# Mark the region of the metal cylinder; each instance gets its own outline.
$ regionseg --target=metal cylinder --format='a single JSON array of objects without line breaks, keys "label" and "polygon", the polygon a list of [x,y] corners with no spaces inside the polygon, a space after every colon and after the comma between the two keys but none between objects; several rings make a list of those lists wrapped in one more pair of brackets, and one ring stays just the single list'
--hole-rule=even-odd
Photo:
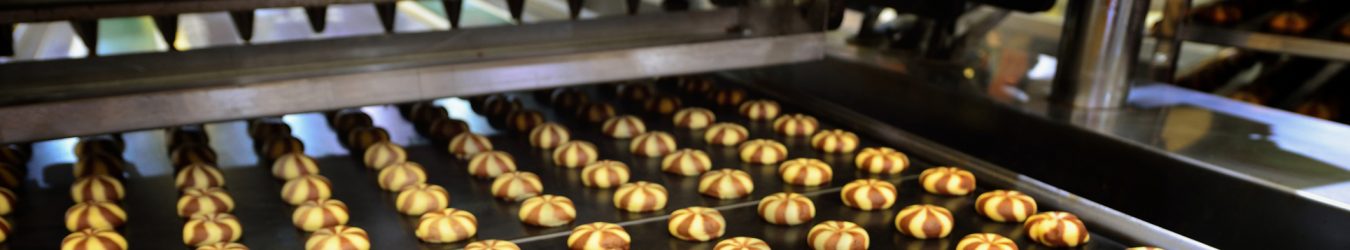
[{"label": "metal cylinder", "polygon": [[1060,44],[1058,65],[1051,99],[1058,103],[1085,108],[1116,108],[1124,105],[1132,78],[1132,72],[1138,56],[1143,32],[1143,21],[1148,8],[1149,0],[1070,0]]}]

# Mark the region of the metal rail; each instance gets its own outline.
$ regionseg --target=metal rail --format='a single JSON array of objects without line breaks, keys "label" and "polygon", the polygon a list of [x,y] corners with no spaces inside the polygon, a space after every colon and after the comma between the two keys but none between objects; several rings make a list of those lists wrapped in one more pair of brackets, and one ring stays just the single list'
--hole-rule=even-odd
[{"label": "metal rail", "polygon": [[1187,25],[1181,31],[1180,35],[1183,40],[1220,45],[1237,47],[1255,50],[1278,53],[1284,53],[1293,55],[1343,61],[1350,61],[1350,43],[1330,40],[1299,37],[1215,27],[1204,25]]}]

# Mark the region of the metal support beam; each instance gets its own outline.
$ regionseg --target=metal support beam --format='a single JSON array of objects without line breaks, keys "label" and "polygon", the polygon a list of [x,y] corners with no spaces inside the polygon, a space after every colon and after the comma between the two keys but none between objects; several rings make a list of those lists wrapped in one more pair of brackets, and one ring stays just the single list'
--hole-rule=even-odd
[{"label": "metal support beam", "polygon": [[1118,108],[1125,104],[1132,78],[1131,74],[1142,41],[1144,17],[1148,9],[1149,0],[1095,0],[1093,1],[1069,1],[1059,52],[1060,56],[1051,98],[1057,103],[1086,108]]},{"label": "metal support beam", "polygon": [[764,66],[819,60],[824,57],[824,34],[809,34],[670,45],[500,60],[482,61],[393,70],[182,90],[156,92],[133,95],[101,97],[0,107],[0,143],[8,143],[236,119],[359,106],[416,101],[453,96],[467,96],[498,92],[541,88],[649,77]]}]

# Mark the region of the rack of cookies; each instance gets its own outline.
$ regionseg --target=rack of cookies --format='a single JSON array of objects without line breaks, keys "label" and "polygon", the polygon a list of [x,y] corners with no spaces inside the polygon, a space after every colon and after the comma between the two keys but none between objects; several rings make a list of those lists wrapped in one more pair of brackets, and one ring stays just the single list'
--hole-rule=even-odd
[{"label": "rack of cookies", "polygon": [[[701,76],[540,90],[367,107],[126,133],[126,140],[111,136],[85,138],[75,147],[80,159],[75,171],[91,175],[71,190],[74,197],[110,204],[89,209],[121,209],[114,201],[123,196],[121,184],[169,180],[157,195],[177,196],[181,230],[144,229],[133,234],[182,235],[172,244],[121,239],[122,245],[88,249],[125,249],[129,246],[166,249],[599,249],[632,248],[677,249],[720,247],[743,249],[793,248],[840,249],[948,248],[961,245],[1121,248],[1148,243],[1096,228],[1097,224],[1043,203],[1014,187],[982,183],[967,169],[943,166],[922,155],[912,155],[783,100],[750,92],[740,86]],[[151,143],[164,144],[173,175],[154,177],[142,173],[119,178],[121,159],[96,152],[119,152]],[[118,236],[117,226],[128,221],[123,217],[86,217],[105,228],[71,236],[76,243]],[[18,246],[53,246],[48,243],[26,243]],[[165,139],[139,135],[155,132]]]}]

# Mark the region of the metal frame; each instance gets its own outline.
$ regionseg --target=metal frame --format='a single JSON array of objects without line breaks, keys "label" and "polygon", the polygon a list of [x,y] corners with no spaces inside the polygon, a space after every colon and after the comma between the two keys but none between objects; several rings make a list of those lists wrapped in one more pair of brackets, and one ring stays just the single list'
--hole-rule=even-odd
[{"label": "metal frame", "polygon": [[824,35],[817,33],[635,48],[489,61],[480,61],[396,70],[379,71],[335,76],[275,81],[260,83],[41,103],[0,108],[0,141],[7,143],[225,120],[347,107],[423,100],[452,96],[467,96],[506,91],[532,89],[657,76],[772,65],[817,60],[824,58]]},{"label": "metal frame", "polygon": [[[804,15],[800,6],[777,4],[738,8],[649,14],[633,16],[456,30],[212,48],[174,53],[152,53],[84,59],[22,62],[0,65],[0,117],[0,142],[18,142],[176,125],[434,98],[729,69],[816,60],[824,57],[823,21],[819,15]],[[733,27],[745,32],[729,32]]]},{"label": "metal frame", "polygon": [[[670,13],[569,22],[556,22],[519,26],[502,26],[434,32],[371,36],[210,48],[173,53],[150,53],[83,59],[19,62],[0,65],[0,98],[0,105],[6,105],[130,93],[280,80],[336,74],[355,73],[462,62],[547,55],[737,38],[726,34],[723,30],[737,24],[738,13],[732,9],[702,12]],[[777,30],[778,26],[764,26],[762,30]]]}]

